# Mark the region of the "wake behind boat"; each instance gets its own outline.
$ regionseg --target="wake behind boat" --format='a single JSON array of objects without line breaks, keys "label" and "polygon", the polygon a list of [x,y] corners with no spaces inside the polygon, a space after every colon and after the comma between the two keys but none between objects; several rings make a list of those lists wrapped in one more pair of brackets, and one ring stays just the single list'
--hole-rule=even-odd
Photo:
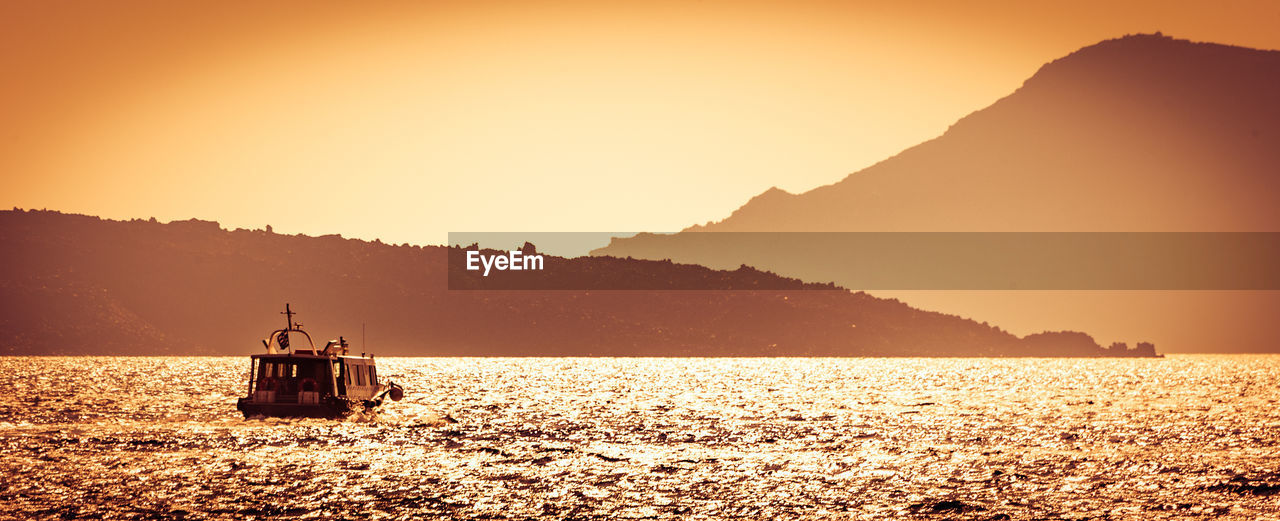
[{"label": "wake behind boat", "polygon": [[[317,350],[309,334],[291,319],[294,314],[286,303],[287,328],[274,330],[270,336],[262,341],[267,350],[266,354],[251,355],[251,366],[247,397],[238,398],[237,407],[247,419],[254,416],[284,417],[338,418],[354,413],[372,411],[382,404],[386,396],[397,402],[403,397],[403,388],[394,382],[380,383],[373,355],[348,355],[348,345],[344,338],[328,342],[323,349]],[[295,333],[306,339],[309,347],[290,349],[291,337]]]}]

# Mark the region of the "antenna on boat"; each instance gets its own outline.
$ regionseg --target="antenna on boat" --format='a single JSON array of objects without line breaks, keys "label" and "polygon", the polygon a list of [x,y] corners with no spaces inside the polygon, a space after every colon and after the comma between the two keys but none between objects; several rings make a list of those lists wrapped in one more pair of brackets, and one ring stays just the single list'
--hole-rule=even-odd
[{"label": "antenna on boat", "polygon": [[292,320],[292,316],[296,313],[292,312],[288,303],[286,303],[286,311],[279,313],[287,315],[287,321],[288,325],[287,329],[291,330],[295,328]]},{"label": "antenna on boat", "polygon": [[362,336],[361,343],[362,347],[367,348],[366,338],[365,333],[365,322],[362,321]]}]

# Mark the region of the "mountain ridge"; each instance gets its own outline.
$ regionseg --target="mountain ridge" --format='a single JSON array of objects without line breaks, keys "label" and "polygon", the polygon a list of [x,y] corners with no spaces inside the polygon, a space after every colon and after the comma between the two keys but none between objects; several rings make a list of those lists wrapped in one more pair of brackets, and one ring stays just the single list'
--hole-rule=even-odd
[{"label": "mountain ridge", "polygon": [[[319,340],[345,334],[356,348],[384,355],[474,356],[1153,356],[1155,351],[1106,350],[1082,333],[1054,333],[1027,342],[999,328],[967,318],[911,308],[900,301],[789,279],[747,268],[717,272],[704,267],[620,258],[548,258],[548,267],[563,276],[654,277],[710,282],[708,287],[771,287],[783,289],[745,290],[608,291],[452,289],[448,264],[464,250],[458,247],[394,245],[328,236],[283,235],[264,230],[223,230],[216,222],[195,220],[160,223],[154,220],[113,221],[53,211],[0,211],[0,246],[12,254],[0,259],[0,303],[0,354],[240,355],[256,352],[259,336],[279,326],[278,308],[288,301]],[[353,337],[367,325],[373,340],[364,346]]]},{"label": "mountain ridge", "polygon": [[[688,227],[687,232],[1280,232],[1280,51],[1189,41],[1154,33],[1104,40],[1046,63],[1009,94],[955,122],[940,135],[830,183],[796,195],[770,190],[753,198],[720,220]],[[1066,292],[936,292],[884,292],[930,309],[991,318],[1023,334],[1050,328],[1067,318],[1072,327],[1110,336],[1151,335],[1166,349],[1190,352],[1221,351],[1275,352],[1270,323],[1259,311],[1280,306],[1280,292],[1117,292],[1083,295]],[[680,236],[639,236],[618,239],[592,253],[722,265],[736,258],[711,258],[680,249]],[[758,267],[794,277],[804,270],[793,265],[761,263]]]},{"label": "mountain ridge", "polygon": [[[1044,64],[1017,89],[986,107],[961,118],[940,135],[826,185],[793,195],[773,187],[749,200],[724,219],[687,227],[686,231],[1274,231],[1265,224],[1280,216],[1270,206],[1277,198],[1248,196],[1275,193],[1278,186],[1257,163],[1280,164],[1274,145],[1280,144],[1280,101],[1270,88],[1280,89],[1280,52],[1140,34],[1105,40]],[[1126,213],[1107,206],[1122,199],[1105,192],[1141,193],[1139,182],[1109,182],[1092,175],[1091,184],[1047,181],[1046,190],[1064,187],[1080,206],[1075,207],[1041,196],[1037,200],[1074,217],[1084,217],[1083,208],[1103,211],[1106,218],[1084,219],[1084,223],[1038,218],[1015,227],[996,219],[946,219],[946,215],[962,215],[1002,204],[1034,217],[1041,208],[986,196],[962,185],[920,173],[932,170],[960,170],[955,175],[1006,195],[1031,195],[1035,187],[1003,172],[1001,164],[986,165],[965,147],[979,147],[989,156],[1012,156],[1009,160],[1047,159],[1058,172],[1104,167],[1119,171],[1125,166],[1114,164],[1123,151],[1104,149],[1122,137],[1140,144],[1133,153],[1172,157],[1195,164],[1181,169],[1173,158],[1158,162],[1152,169],[1166,168],[1183,191],[1155,188],[1154,194],[1168,200],[1167,205],[1149,201]],[[1030,145],[1021,158],[974,135],[991,131],[992,121],[1000,118],[1044,122],[1051,131],[999,129],[1012,145]],[[1254,164],[1237,166],[1226,179],[1242,186],[1235,190],[1207,185],[1195,174],[1213,166],[1209,155],[1255,159]],[[1248,200],[1248,206],[1232,208],[1241,218],[1219,220],[1200,208],[1206,204],[1195,193]],[[929,203],[943,203],[924,220],[884,207],[883,198],[895,193],[901,196],[893,201],[928,213]],[[1086,145],[1081,159],[1042,144],[1052,138],[1070,138]],[[1105,121],[1106,139],[1078,139],[1089,132],[1076,127]],[[877,207],[864,211],[837,212],[825,208],[841,201]],[[936,159],[920,159],[927,154],[974,164],[955,167]],[[1169,222],[1153,224],[1143,217],[1154,212]],[[963,204],[954,194],[969,196],[985,204]],[[1203,106],[1182,102],[1195,96],[1208,98]],[[922,196],[929,202],[913,205],[904,195]],[[1041,142],[1028,142],[1021,132],[1036,132]],[[1196,216],[1177,217],[1177,210],[1190,208]],[[1159,150],[1163,145],[1178,149],[1178,155]],[[801,216],[789,222],[779,216],[789,213]],[[913,183],[894,181],[913,174]],[[1200,129],[1205,136],[1183,135]],[[1121,230],[1113,225],[1119,220],[1128,226]],[[939,185],[933,190],[921,178]]]}]

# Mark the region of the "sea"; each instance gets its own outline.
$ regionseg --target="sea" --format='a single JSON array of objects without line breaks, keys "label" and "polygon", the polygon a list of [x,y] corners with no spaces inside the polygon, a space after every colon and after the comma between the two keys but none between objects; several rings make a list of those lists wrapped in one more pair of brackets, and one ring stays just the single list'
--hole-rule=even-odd
[{"label": "sea", "polygon": [[234,402],[247,391],[248,357],[0,357],[0,519],[984,519],[1280,519],[1280,355],[1173,355],[1159,359],[787,358],[378,358],[380,376],[405,386],[405,400],[385,404],[377,414],[338,420],[243,419]]}]

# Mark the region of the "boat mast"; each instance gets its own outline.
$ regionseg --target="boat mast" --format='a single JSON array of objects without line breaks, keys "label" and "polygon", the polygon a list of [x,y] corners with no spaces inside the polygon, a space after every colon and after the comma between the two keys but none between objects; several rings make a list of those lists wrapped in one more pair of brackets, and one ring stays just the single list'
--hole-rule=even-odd
[{"label": "boat mast", "polygon": [[302,329],[303,324],[299,322],[293,322],[292,317],[297,313],[292,311],[290,304],[286,303],[286,310],[280,314],[286,315],[287,324],[286,328],[274,330],[269,337],[262,341],[269,354],[277,354],[277,352],[272,346],[272,339],[281,350],[289,350],[289,340],[290,332],[297,332],[303,335],[307,338],[310,351],[315,351],[314,341],[308,333]]},{"label": "boat mast", "polygon": [[288,303],[286,303],[286,311],[279,313],[287,315],[287,330],[294,330],[294,325],[292,321],[292,317],[295,313],[291,311],[290,307]]}]

